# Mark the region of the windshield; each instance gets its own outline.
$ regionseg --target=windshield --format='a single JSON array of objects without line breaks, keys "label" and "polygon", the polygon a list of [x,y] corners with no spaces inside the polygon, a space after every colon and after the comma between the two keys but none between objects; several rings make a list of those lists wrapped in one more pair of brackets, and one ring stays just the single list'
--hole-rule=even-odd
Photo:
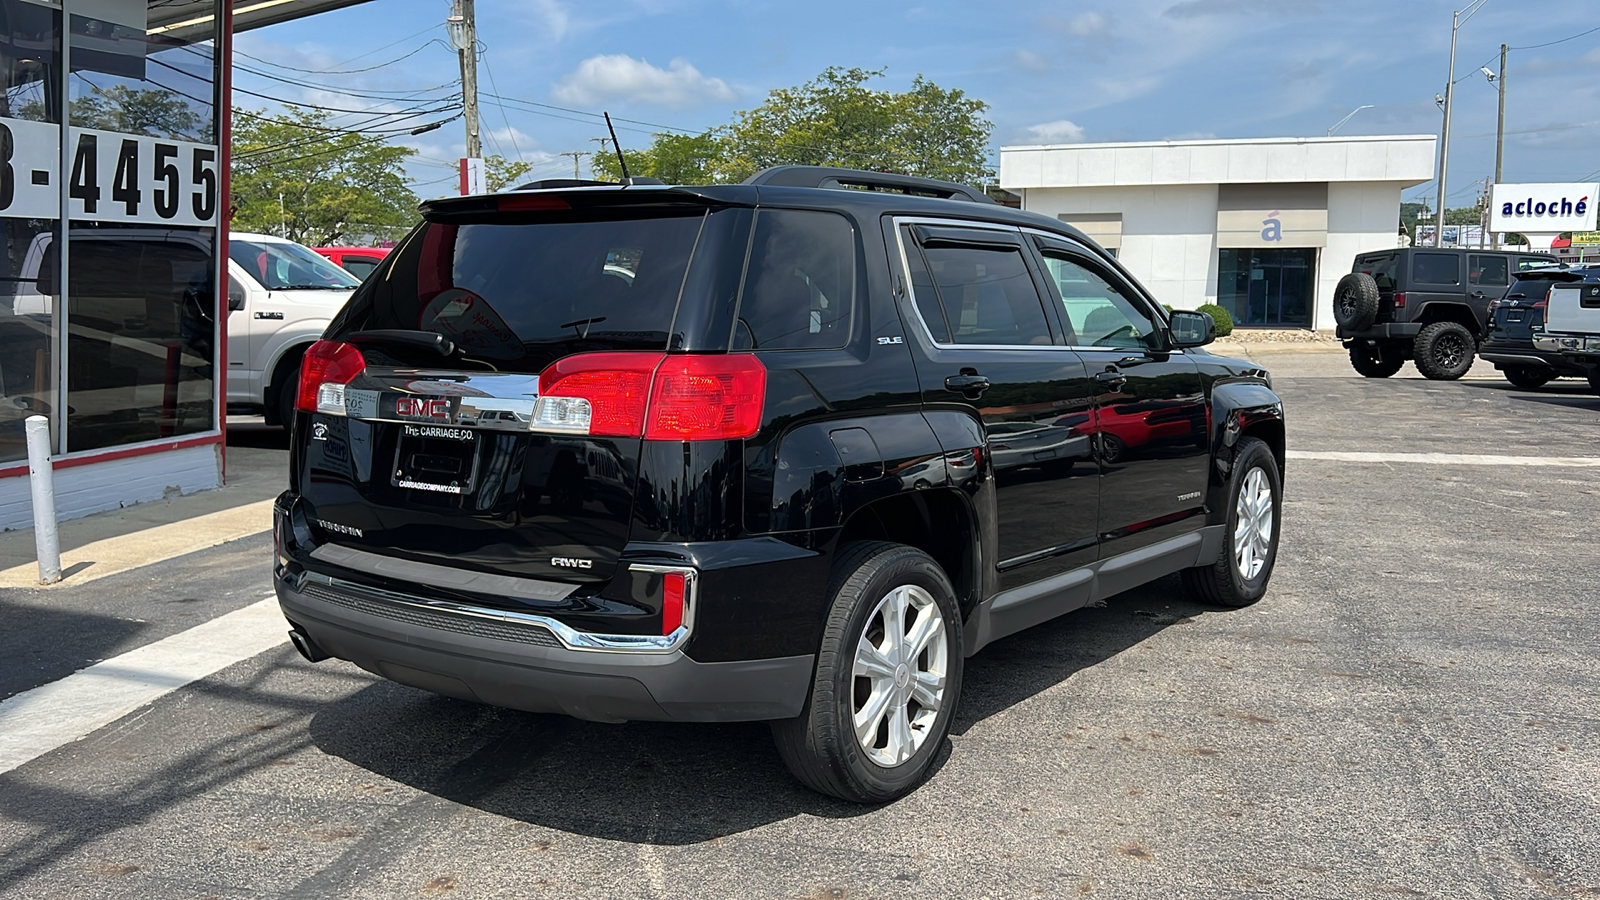
[{"label": "windshield", "polygon": [[688,267],[705,222],[718,214],[697,210],[631,214],[636,217],[558,215],[547,219],[426,224],[395,251],[383,277],[367,281],[341,326],[350,329],[419,329],[445,335],[463,350],[464,356],[503,371],[539,371],[555,359],[576,352],[600,350],[667,350]]},{"label": "windshield", "polygon": [[234,238],[229,241],[229,257],[268,290],[350,290],[360,285],[360,280],[308,248],[295,243],[259,242]]}]

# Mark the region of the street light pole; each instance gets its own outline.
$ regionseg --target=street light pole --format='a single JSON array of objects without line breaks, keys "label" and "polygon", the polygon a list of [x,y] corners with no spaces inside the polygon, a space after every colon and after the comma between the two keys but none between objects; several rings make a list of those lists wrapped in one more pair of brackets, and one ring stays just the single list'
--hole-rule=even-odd
[{"label": "street light pole", "polygon": [[1374,105],[1362,105],[1352,111],[1332,126],[1327,129],[1327,136],[1332,136],[1334,132],[1356,114],[1365,109],[1374,108]]},{"label": "street light pole", "polygon": [[1447,176],[1454,78],[1454,67],[1458,29],[1468,21],[1488,0],[1475,0],[1466,9],[1453,12],[1448,75],[1444,98],[1444,117],[1439,168],[1437,221],[1435,235],[1435,247],[1442,246],[1442,239],[1445,222]]}]

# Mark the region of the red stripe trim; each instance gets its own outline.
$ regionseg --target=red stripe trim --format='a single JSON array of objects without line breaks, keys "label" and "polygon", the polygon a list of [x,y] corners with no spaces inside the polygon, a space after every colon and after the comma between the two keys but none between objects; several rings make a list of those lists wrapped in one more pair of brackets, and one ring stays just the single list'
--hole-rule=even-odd
[{"label": "red stripe trim", "polygon": [[[233,0],[222,0],[218,39],[219,117],[219,226],[217,230],[218,275],[213,302],[218,314],[214,316],[218,333],[214,346],[213,372],[221,372],[221,378],[213,378],[219,432],[225,434],[227,425],[228,365],[228,287],[229,233],[231,226],[231,130],[233,31]],[[227,464],[226,445],[224,440],[220,449],[222,484],[227,484]]]},{"label": "red stripe trim", "polygon": [[[111,450],[90,455],[69,457],[54,460],[52,468],[56,470],[153,454],[213,444],[224,444],[223,435],[218,434],[179,440],[164,444]],[[11,477],[28,474],[28,467],[26,463],[0,467],[0,478]]]}]

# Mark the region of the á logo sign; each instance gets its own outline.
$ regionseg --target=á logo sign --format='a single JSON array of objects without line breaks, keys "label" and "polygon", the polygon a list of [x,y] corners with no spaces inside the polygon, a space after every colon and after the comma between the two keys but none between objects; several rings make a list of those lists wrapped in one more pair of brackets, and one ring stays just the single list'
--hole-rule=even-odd
[{"label": "\u00e1 logo sign", "polygon": [[1263,228],[1261,232],[1261,240],[1269,242],[1280,242],[1282,238],[1282,227],[1279,217],[1281,211],[1273,210],[1266,219],[1262,220]]}]

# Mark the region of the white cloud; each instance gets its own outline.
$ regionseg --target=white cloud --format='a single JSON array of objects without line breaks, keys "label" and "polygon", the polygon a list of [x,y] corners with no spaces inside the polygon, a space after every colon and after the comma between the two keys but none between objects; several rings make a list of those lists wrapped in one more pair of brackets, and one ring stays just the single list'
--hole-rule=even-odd
[{"label": "white cloud", "polygon": [[1104,15],[1096,11],[1089,11],[1079,14],[1063,24],[1067,33],[1075,37],[1085,38],[1101,33],[1107,28],[1108,20]]},{"label": "white cloud", "polygon": [[555,0],[534,0],[530,11],[545,35],[558,42],[567,32],[570,24],[570,18],[566,8]]},{"label": "white cloud", "polygon": [[1069,120],[1063,119],[1029,126],[1026,130],[1037,140],[1048,143],[1074,143],[1083,141],[1085,134],[1084,128]]},{"label": "white cloud", "polygon": [[611,99],[621,99],[676,108],[685,108],[707,100],[729,101],[735,99],[735,92],[722,79],[705,76],[683,58],[673,59],[665,70],[652,65],[646,61],[619,54],[594,56],[581,62],[577,68],[552,86],[551,96],[555,101],[579,105],[592,105]]},{"label": "white cloud", "polygon": [[1012,60],[1015,65],[1025,71],[1037,74],[1043,74],[1050,70],[1049,61],[1041,54],[1025,49],[1017,49],[1012,55]]}]

